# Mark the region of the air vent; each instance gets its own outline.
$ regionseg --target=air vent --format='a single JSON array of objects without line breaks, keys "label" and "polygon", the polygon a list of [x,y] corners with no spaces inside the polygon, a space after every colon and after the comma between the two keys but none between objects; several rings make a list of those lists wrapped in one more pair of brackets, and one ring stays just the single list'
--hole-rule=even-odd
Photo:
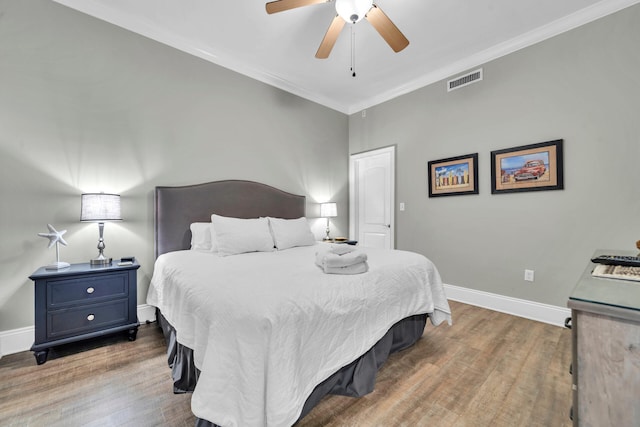
[{"label": "air vent", "polygon": [[447,84],[447,90],[448,92],[453,90],[458,89],[471,84],[482,80],[483,78],[482,69],[478,69],[467,74],[448,81]]}]

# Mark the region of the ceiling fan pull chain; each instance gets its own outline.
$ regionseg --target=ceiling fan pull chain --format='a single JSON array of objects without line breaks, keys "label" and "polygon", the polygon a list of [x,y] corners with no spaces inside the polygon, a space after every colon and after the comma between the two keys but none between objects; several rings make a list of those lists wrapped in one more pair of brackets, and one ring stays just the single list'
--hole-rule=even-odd
[{"label": "ceiling fan pull chain", "polygon": [[356,77],[355,64],[355,37],[354,26],[355,25],[351,24],[351,65],[352,77]]}]

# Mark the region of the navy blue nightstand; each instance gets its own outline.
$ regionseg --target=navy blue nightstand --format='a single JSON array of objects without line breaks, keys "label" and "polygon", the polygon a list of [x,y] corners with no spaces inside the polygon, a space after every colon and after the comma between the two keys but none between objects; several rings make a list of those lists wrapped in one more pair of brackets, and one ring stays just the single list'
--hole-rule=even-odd
[{"label": "navy blue nightstand", "polygon": [[135,341],[139,324],[137,317],[137,270],[140,266],[136,261],[129,265],[119,266],[115,260],[112,265],[102,266],[92,266],[88,263],[76,264],[61,270],[48,270],[43,267],[34,272],[29,278],[35,282],[35,341],[31,349],[34,353],[38,365],[45,363],[47,359],[49,348],[59,345],[123,331],[127,331],[129,340]]}]

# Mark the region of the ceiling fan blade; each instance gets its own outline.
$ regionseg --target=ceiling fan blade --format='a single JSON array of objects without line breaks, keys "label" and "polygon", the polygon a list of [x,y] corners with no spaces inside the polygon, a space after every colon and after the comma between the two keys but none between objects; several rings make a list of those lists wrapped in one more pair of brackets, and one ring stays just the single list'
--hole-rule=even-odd
[{"label": "ceiling fan blade", "polygon": [[345,22],[340,16],[336,15],[336,16],[331,23],[319,47],[315,57],[319,59],[327,59],[332,49],[335,44],[337,39],[345,24]]},{"label": "ceiling fan blade", "polygon": [[365,16],[365,17],[395,52],[399,52],[409,45],[409,41],[396,26],[377,5],[374,4]]},{"label": "ceiling fan blade", "polygon": [[268,14],[276,13],[292,9],[310,5],[322,3],[325,3],[329,0],[278,0],[266,3],[266,10]]}]

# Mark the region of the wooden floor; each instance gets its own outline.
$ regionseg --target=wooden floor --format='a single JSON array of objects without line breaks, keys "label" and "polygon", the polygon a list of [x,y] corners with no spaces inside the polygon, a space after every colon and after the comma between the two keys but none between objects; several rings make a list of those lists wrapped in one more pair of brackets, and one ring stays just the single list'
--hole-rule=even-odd
[{"label": "wooden floor", "polygon": [[[380,372],[375,391],[360,399],[337,396],[327,397],[295,427],[326,426],[545,426],[571,426],[568,415],[571,402],[570,351],[570,332],[565,329],[451,301],[454,326],[442,325],[436,328],[428,324],[423,338],[413,347],[390,357]],[[194,418],[190,410],[190,394],[174,395],[166,361],[164,339],[155,324],[141,326],[137,340],[129,343],[124,336],[116,336],[83,344],[68,345],[52,350],[48,362],[38,367],[30,351],[0,358],[0,426],[194,426]]]}]

